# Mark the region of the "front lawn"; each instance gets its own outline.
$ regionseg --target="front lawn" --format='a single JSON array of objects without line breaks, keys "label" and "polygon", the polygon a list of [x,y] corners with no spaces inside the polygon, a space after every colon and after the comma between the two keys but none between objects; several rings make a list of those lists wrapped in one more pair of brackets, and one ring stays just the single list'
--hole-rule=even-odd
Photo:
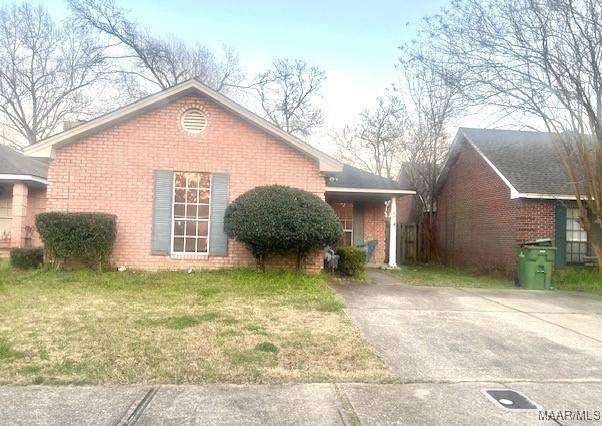
[{"label": "front lawn", "polygon": [[401,278],[403,282],[411,285],[432,286],[457,287],[503,288],[515,287],[513,280],[472,274],[462,269],[433,264],[427,264],[425,265],[410,265],[402,266],[397,270],[395,270],[389,272]]},{"label": "front lawn", "polygon": [[288,273],[262,273],[244,270],[211,272],[104,272],[16,271],[3,262],[0,267],[0,384],[59,383],[105,383],[310,382],[333,381],[386,382],[394,380],[341,309],[343,305],[327,286],[328,277]]}]

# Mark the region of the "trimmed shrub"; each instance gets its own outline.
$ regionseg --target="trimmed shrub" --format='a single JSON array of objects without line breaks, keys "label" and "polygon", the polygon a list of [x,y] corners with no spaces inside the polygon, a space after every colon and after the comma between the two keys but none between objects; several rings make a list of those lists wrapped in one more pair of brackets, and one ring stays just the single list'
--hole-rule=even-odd
[{"label": "trimmed shrub", "polygon": [[265,260],[269,255],[279,253],[295,253],[297,261],[297,270],[301,269],[303,261],[309,252],[335,243],[342,236],[342,229],[339,220],[330,206],[314,194],[296,188],[274,185],[270,186],[257,187],[243,194],[228,206],[225,215],[225,230],[228,235],[242,242],[252,253],[261,269],[265,269]]},{"label": "trimmed shrub", "polygon": [[360,279],[364,277],[365,271],[366,251],[362,249],[355,247],[342,246],[342,247],[337,248],[336,252],[339,256],[337,271],[340,275],[347,276]]},{"label": "trimmed shrub", "polygon": [[44,253],[42,248],[14,248],[10,250],[10,262],[13,267],[21,269],[28,269],[37,268],[41,266],[43,262]]},{"label": "trimmed shrub", "polygon": [[48,212],[36,215],[36,227],[45,246],[46,255],[56,268],[60,268],[65,262],[77,263],[89,266],[98,266],[100,270],[103,265],[107,263],[116,237],[116,216],[108,214],[91,212],[76,213],[66,212]]}]

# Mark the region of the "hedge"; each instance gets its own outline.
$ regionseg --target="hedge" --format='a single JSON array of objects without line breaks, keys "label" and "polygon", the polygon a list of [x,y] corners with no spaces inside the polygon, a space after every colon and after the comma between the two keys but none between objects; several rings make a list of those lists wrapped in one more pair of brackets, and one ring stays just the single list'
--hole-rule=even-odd
[{"label": "hedge", "polygon": [[10,250],[10,262],[13,267],[21,269],[28,269],[37,268],[41,266],[43,262],[44,253],[42,248],[14,248]]},{"label": "hedge", "polygon": [[337,271],[339,275],[347,276],[360,279],[364,277],[365,273],[366,250],[354,247],[343,246],[336,249],[336,252],[339,256]]},{"label": "hedge", "polygon": [[114,215],[92,212],[49,212],[36,215],[36,227],[45,246],[46,254],[55,267],[59,268],[65,263],[77,263],[89,266],[96,266],[100,268],[108,262],[108,257],[111,253],[116,236],[116,219]]},{"label": "hedge", "polygon": [[252,253],[261,269],[265,269],[265,261],[268,256],[278,253],[293,253],[296,257],[298,271],[309,252],[335,243],[342,236],[342,229],[339,220],[330,206],[314,194],[296,188],[274,185],[270,186],[257,187],[241,195],[228,206],[225,215],[225,229],[228,235],[242,242]]}]

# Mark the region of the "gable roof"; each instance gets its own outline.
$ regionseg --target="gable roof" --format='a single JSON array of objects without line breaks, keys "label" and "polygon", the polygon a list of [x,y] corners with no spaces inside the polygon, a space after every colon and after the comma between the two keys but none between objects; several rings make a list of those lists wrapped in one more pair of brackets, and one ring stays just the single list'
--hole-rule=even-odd
[{"label": "gable roof", "polygon": [[398,182],[360,169],[349,165],[344,165],[341,172],[332,174],[326,181],[326,191],[337,192],[369,192],[376,192],[405,194],[414,194],[414,191],[404,187]]},{"label": "gable roof", "polygon": [[44,157],[50,157],[53,149],[78,141],[87,136],[136,116],[171,101],[187,95],[201,94],[207,97],[242,119],[284,142],[298,151],[317,160],[321,171],[328,172],[342,172],[343,164],[294,136],[285,132],[222,94],[206,86],[195,79],[191,79],[177,85],[146,97],[126,106],[96,118],[90,121],[52,136],[26,148],[24,152],[27,156]]},{"label": "gable roof", "polygon": [[48,165],[46,161],[28,157],[24,155],[20,152],[14,149],[4,145],[0,145],[0,180],[34,180],[42,183],[46,183]]},{"label": "gable roof", "polygon": [[439,188],[443,182],[451,166],[455,161],[463,144],[467,143],[475,149],[484,160],[509,187],[512,198],[575,199],[571,184],[564,171],[559,154],[555,145],[553,133],[529,131],[490,129],[460,128],[454,140],[448,160],[439,178]]}]

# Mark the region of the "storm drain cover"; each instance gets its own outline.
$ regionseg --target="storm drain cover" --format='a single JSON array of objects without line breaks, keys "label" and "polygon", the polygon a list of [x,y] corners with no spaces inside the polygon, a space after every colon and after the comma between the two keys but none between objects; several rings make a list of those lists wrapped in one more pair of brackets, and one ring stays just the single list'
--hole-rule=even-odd
[{"label": "storm drain cover", "polygon": [[538,407],[524,395],[516,391],[505,389],[491,389],[489,390],[484,390],[485,394],[494,402],[501,407],[508,410],[534,410]]}]

